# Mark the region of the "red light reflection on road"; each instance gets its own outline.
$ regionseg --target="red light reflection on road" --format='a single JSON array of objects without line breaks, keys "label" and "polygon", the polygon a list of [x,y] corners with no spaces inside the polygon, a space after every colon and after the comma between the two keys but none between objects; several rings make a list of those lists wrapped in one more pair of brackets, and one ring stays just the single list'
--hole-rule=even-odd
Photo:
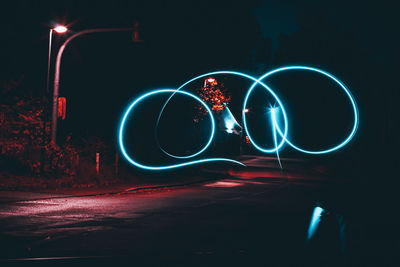
[{"label": "red light reflection on road", "polygon": [[275,178],[283,178],[282,173],[279,171],[247,171],[249,172],[243,171],[235,171],[231,170],[230,172],[229,170],[229,175],[233,177],[244,179],[250,179],[262,177]]},{"label": "red light reflection on road", "polygon": [[223,181],[220,181],[212,183],[203,185],[209,187],[221,187],[228,188],[240,186],[242,186],[245,184],[238,182],[231,182]]}]

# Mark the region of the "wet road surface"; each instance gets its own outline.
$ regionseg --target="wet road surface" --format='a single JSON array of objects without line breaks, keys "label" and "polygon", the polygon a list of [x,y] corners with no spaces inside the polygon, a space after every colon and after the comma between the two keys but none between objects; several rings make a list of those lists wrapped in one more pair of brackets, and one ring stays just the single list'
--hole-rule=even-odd
[{"label": "wet road surface", "polygon": [[17,201],[0,204],[0,234],[2,246],[0,256],[4,263],[9,264],[21,259],[36,259],[41,262],[51,263],[55,261],[67,264],[108,263],[135,263],[140,265],[209,266],[239,265],[243,266],[300,265],[310,263],[310,251],[306,242],[307,230],[318,192],[326,186],[322,180],[308,179],[298,180],[299,176],[293,175],[279,176],[278,170],[273,177],[252,177],[257,175],[242,174],[232,178],[176,188],[84,197],[41,196],[38,200]]}]

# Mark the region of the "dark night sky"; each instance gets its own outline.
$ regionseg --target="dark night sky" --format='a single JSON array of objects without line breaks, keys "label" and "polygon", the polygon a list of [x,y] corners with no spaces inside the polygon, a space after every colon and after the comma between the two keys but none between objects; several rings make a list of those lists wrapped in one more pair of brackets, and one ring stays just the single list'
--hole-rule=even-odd
[{"label": "dark night sky", "polygon": [[[396,11],[391,3],[382,1],[376,4],[359,1],[348,3],[344,1],[329,2],[319,1],[210,1],[16,1],[1,5],[1,81],[24,75],[23,88],[40,96],[45,85],[49,26],[54,22],[67,23],[73,33],[84,29],[106,27],[131,27],[136,20],[140,22],[142,38],[146,41],[141,44],[132,44],[130,33],[94,34],[73,41],[64,54],[61,78],[61,96],[67,96],[67,118],[62,129],[75,135],[84,134],[96,134],[113,139],[121,112],[131,100],[147,90],[163,87],[175,87],[189,78],[207,71],[226,69],[242,71],[254,75],[260,75],[274,67],[290,64],[303,64],[321,67],[337,75],[347,83],[358,100],[361,118],[359,133],[349,148],[339,155],[343,160],[359,158],[358,165],[368,163],[394,165],[398,160],[397,148],[398,119],[396,102],[399,96],[395,60],[398,50]],[[333,117],[345,116],[339,108],[329,114]],[[53,49],[60,45],[65,37],[59,36],[55,39]],[[240,98],[240,88],[232,89],[233,96]],[[376,157],[386,157],[375,162]],[[234,112],[238,112],[239,108],[233,107]],[[286,86],[298,86],[294,83]]]}]

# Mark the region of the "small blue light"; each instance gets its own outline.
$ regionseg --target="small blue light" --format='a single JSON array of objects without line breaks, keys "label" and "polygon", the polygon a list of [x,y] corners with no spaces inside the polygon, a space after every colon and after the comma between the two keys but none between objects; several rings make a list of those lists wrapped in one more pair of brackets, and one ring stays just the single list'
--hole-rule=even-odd
[{"label": "small blue light", "polygon": [[316,207],[315,207],[312,215],[308,231],[307,239],[310,240],[313,236],[314,235],[317,228],[319,224],[322,212],[325,210],[318,206]]},{"label": "small blue light", "polygon": [[242,128],[240,126],[231,112],[228,106],[225,106],[225,107],[222,112],[221,116],[222,116],[224,122],[225,130],[228,133],[234,133],[235,131],[235,127],[239,127]]}]

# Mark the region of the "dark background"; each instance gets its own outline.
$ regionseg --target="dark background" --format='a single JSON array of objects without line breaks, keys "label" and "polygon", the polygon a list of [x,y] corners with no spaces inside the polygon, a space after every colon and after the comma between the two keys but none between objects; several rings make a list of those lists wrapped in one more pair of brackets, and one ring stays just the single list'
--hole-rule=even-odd
[{"label": "dark background", "polygon": [[[85,29],[107,27],[132,27],[135,21],[140,22],[140,33],[143,43],[133,43],[131,33],[108,33],[87,35],[74,40],[67,48],[62,61],[60,96],[67,96],[67,120],[60,123],[60,135],[85,136],[99,136],[111,145],[115,145],[118,122],[123,111],[130,102],[142,93],[156,88],[175,88],[190,78],[206,72],[225,69],[245,72],[256,77],[275,67],[292,64],[302,64],[321,68],[334,74],[349,87],[357,101],[360,113],[360,125],[356,136],[343,150],[318,158],[344,178],[355,180],[353,193],[358,198],[376,199],[375,206],[397,203],[398,132],[399,128],[397,101],[399,94],[397,77],[398,29],[396,10],[393,2],[341,1],[329,2],[315,1],[215,1],[16,1],[1,3],[0,15],[1,25],[1,81],[22,78],[21,90],[40,97],[44,92],[46,76],[49,28],[56,22],[68,25],[71,30],[67,35],[55,35],[52,55],[67,36]],[[291,103],[288,108],[293,118],[296,140],[300,144],[324,144],[321,135],[335,143],[337,136],[336,129],[348,129],[351,120],[347,103],[328,84],[325,91],[310,89],[309,82],[319,88],[324,83],[316,78],[298,78],[296,73],[269,82]],[[240,81],[230,87],[232,95],[232,111],[239,116],[243,95],[249,83]],[[321,103],[307,103],[314,92],[326,100]],[[309,135],[306,130],[309,126],[322,131]],[[311,114],[315,123],[300,125]],[[291,152],[294,156],[309,157]],[[373,188],[374,196],[369,195]]]}]

